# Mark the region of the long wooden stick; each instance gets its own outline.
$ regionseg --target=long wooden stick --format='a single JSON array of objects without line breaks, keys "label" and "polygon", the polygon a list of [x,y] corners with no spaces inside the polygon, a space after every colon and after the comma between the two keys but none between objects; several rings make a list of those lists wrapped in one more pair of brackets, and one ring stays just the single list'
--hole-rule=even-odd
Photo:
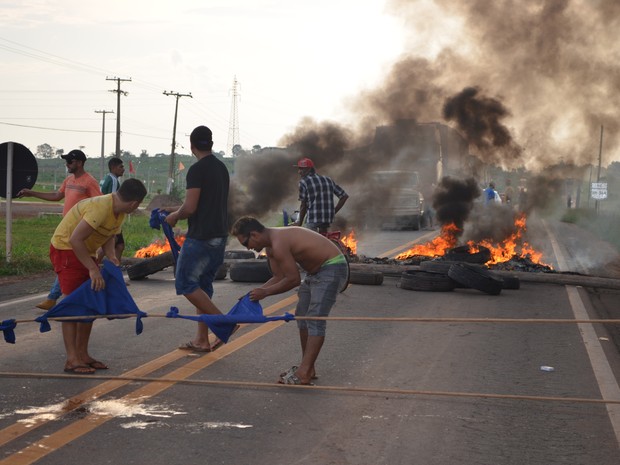
[{"label": "long wooden stick", "polygon": [[[447,317],[443,318],[437,317],[329,317],[307,317],[295,316],[295,320],[314,320],[337,321],[359,321],[382,322],[404,322],[427,323],[497,323],[520,324],[572,324],[591,323],[614,324],[620,324],[620,319],[556,319],[534,318],[467,318]],[[70,321],[90,319],[123,319],[138,316],[135,314],[120,314],[118,315],[71,316],[48,318],[48,321]],[[169,318],[164,314],[149,314],[141,317]],[[34,318],[14,321],[17,323],[36,322]]]},{"label": "long wooden stick", "polygon": [[571,397],[541,396],[507,394],[477,393],[442,391],[383,388],[348,387],[336,386],[300,385],[285,385],[277,383],[271,383],[213,380],[195,380],[183,378],[169,378],[165,377],[159,378],[131,376],[117,376],[89,374],[85,375],[65,374],[35,373],[0,372],[0,377],[50,379],[74,379],[146,382],[173,383],[208,386],[235,386],[249,388],[287,388],[366,393],[377,394],[435,396],[518,400],[575,403],[604,404],[620,404],[620,399],[602,399]]}]

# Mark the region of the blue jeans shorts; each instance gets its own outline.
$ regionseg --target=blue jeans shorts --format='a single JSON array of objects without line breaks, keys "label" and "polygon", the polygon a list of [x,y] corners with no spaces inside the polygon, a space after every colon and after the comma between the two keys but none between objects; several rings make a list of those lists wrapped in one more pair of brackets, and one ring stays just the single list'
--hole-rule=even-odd
[{"label": "blue jeans shorts", "polygon": [[183,244],[177,261],[175,279],[175,286],[177,295],[183,295],[190,294],[200,287],[211,298],[213,294],[213,282],[217,271],[223,262],[227,237],[219,237],[206,240],[200,240],[187,238]]},{"label": "blue jeans shorts", "polygon": [[[322,267],[317,273],[307,275],[301,284],[298,291],[298,301],[295,312],[295,316],[322,317],[328,316],[335,302],[341,280],[345,280],[347,273],[346,264],[330,264]],[[309,336],[325,336],[326,332],[326,320],[298,320],[297,325],[300,330],[307,330]]]}]

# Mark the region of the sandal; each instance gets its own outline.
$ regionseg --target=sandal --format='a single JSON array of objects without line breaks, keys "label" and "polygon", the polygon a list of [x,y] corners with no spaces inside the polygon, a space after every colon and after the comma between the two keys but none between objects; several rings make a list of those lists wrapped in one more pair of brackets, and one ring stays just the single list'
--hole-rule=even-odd
[{"label": "sandal", "polygon": [[213,349],[210,347],[207,348],[201,347],[194,345],[192,341],[189,341],[189,342],[182,344],[177,349],[184,350],[198,352],[211,352]]},{"label": "sandal", "polygon": [[279,384],[294,385],[313,385],[315,384],[310,382],[308,383],[302,383],[299,377],[292,372],[288,372],[285,376],[280,378],[278,382]]},{"label": "sandal", "polygon": [[[290,369],[284,372],[280,373],[280,378],[283,378],[287,376],[287,375],[291,373],[293,374],[297,371],[298,367],[299,366],[292,366]],[[318,375],[315,374],[315,375],[310,378],[313,380],[314,380],[318,379]]]},{"label": "sandal", "polygon": [[69,367],[65,366],[64,371],[65,372],[73,374],[80,375],[94,374],[96,370],[94,368],[87,365],[77,365],[73,367]]},{"label": "sandal", "polygon": [[96,370],[106,370],[110,368],[104,363],[100,361],[94,360],[91,362],[87,363],[88,366]]}]

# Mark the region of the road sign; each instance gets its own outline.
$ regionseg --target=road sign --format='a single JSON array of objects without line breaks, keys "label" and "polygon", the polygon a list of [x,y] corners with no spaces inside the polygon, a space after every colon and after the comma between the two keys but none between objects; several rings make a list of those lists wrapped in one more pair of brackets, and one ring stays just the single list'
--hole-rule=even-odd
[{"label": "road sign", "polygon": [[591,198],[598,200],[607,199],[607,183],[605,182],[594,182],[592,183],[591,192]]}]

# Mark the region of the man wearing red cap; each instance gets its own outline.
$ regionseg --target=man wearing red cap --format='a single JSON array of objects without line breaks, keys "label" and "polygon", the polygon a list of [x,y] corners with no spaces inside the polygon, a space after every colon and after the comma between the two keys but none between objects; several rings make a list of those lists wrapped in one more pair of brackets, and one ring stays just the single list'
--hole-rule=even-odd
[{"label": "man wearing red cap", "polygon": [[[299,192],[300,208],[299,219],[292,225],[301,226],[306,218],[306,228],[325,234],[333,221],[335,215],[343,206],[349,197],[347,193],[329,177],[317,174],[313,162],[310,158],[301,158],[297,164],[298,172],[301,178],[299,182]],[[334,206],[334,195],[338,198],[338,202]]]}]

